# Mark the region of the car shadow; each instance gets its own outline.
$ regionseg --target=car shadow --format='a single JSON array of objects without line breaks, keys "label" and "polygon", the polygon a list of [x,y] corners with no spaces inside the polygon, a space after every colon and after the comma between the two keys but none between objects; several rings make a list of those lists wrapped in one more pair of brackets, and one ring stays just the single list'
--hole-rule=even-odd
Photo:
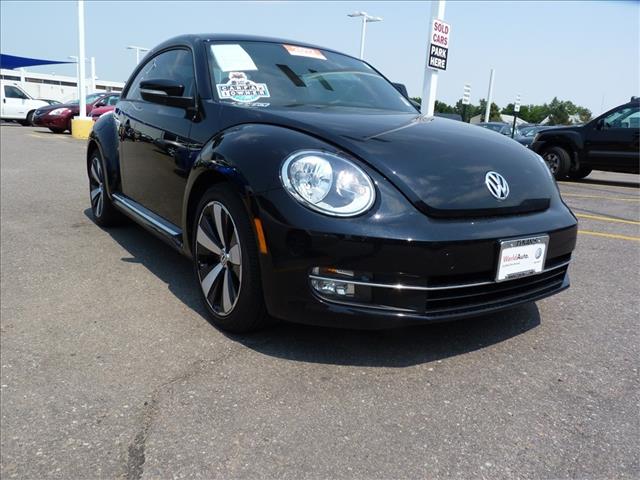
[{"label": "car shadow", "polygon": [[[540,316],[537,306],[533,303],[487,316],[444,323],[423,325],[387,330],[355,330],[310,326],[285,322],[280,322],[261,331],[247,335],[224,334],[227,338],[262,354],[293,361],[325,364],[398,368],[427,363],[463,354],[496,344],[529,331],[540,324]],[[151,234],[131,222],[105,231],[131,255],[122,258],[122,262],[139,263],[167,284],[169,290],[182,302],[209,322],[207,311],[201,303],[193,275],[190,261]],[[93,223],[90,209],[86,209],[84,213]]]},{"label": "car shadow", "polygon": [[[607,180],[599,179],[594,179],[586,178],[584,179],[569,179],[563,180],[563,182],[577,184],[598,185],[616,187],[620,187],[635,188],[640,189],[640,182],[638,181]],[[638,178],[636,174],[634,178]]]}]

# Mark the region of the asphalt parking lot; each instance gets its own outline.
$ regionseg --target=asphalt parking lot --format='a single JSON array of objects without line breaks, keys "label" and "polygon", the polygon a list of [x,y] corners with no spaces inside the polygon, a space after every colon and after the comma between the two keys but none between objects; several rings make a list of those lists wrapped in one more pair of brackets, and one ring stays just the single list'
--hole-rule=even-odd
[{"label": "asphalt parking lot", "polygon": [[563,197],[579,217],[581,231],[571,270],[572,288],[552,298],[491,317],[391,331],[350,331],[283,324],[247,337],[226,336],[209,324],[198,299],[189,261],[133,224],[108,231],[98,228],[90,218],[84,155],[85,143],[41,129],[5,124],[0,128],[1,220],[1,477],[34,479],[153,478],[345,478],[628,479],[640,477],[640,437],[638,368],[640,251],[640,187],[637,176],[596,172],[582,182],[561,182]]}]

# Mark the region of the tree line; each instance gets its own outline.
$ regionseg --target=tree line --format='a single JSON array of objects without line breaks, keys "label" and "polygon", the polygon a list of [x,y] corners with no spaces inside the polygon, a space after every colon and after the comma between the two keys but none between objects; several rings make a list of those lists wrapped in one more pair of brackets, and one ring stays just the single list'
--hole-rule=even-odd
[{"label": "tree line", "polygon": [[[548,125],[561,125],[570,124],[572,115],[578,115],[581,123],[589,121],[592,117],[592,113],[588,108],[577,105],[570,101],[564,100],[559,100],[556,96],[550,102],[539,105],[530,104],[521,106],[517,116],[528,123],[536,124],[549,117]],[[481,99],[478,105],[471,104],[464,106],[461,98],[453,106],[440,101],[436,100],[434,109],[436,113],[441,113],[458,114],[467,122],[473,117],[479,114],[484,115],[486,107],[486,99]],[[510,103],[505,107],[501,109],[496,103],[492,102],[490,109],[490,121],[500,121],[500,114],[514,115],[514,104]],[[411,98],[418,103],[422,102],[419,96]]]}]

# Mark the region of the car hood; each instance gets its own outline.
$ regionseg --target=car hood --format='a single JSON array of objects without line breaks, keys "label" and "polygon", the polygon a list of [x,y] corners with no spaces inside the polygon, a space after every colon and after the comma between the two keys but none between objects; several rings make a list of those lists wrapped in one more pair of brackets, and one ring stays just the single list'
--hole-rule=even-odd
[{"label": "car hood", "polygon": [[[72,103],[60,103],[62,104],[48,105],[44,106],[37,109],[38,115],[45,114],[56,109],[62,108],[66,108],[71,110],[71,111],[76,113],[79,112],[79,105]],[[90,109],[90,105],[87,105],[87,108]]]},{"label": "car hood", "polygon": [[[433,216],[451,217],[468,216],[486,216],[532,212],[546,209],[557,190],[543,163],[530,151],[512,139],[469,124],[442,118],[408,114],[329,113],[325,110],[307,111],[252,109],[237,107],[232,110],[248,110],[255,121],[277,124],[304,131],[330,142],[355,155],[385,176],[419,209]],[[485,183],[486,174],[491,171],[499,173],[508,181],[510,192],[505,200],[497,200],[490,192]]]}]

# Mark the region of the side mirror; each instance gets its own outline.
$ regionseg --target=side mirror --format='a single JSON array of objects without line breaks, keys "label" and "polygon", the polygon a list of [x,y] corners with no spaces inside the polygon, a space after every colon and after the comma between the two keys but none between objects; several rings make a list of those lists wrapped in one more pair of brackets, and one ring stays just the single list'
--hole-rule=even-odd
[{"label": "side mirror", "polygon": [[194,104],[194,98],[182,96],[184,92],[184,85],[173,80],[163,79],[152,79],[140,82],[140,93],[143,100],[153,103],[182,108],[191,108]]},{"label": "side mirror", "polygon": [[595,128],[598,130],[603,130],[604,128],[605,123],[603,118],[596,120]]},{"label": "side mirror", "polygon": [[405,85],[401,83],[392,83],[393,85],[399,93],[401,93],[404,97],[408,98],[408,91]]}]

